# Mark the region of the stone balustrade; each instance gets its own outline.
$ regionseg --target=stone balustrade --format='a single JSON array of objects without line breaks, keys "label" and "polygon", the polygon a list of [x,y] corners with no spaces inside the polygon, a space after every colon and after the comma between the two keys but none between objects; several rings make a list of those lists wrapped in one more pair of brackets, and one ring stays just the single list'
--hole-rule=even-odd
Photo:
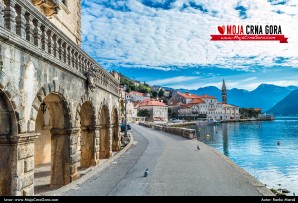
[{"label": "stone balustrade", "polygon": [[186,138],[191,139],[196,138],[196,131],[193,129],[184,128],[178,127],[172,127],[161,125],[154,125],[153,123],[149,123],[145,122],[146,123],[140,123],[138,124],[146,127],[155,129],[155,130],[167,132],[173,134],[182,136]]},{"label": "stone balustrade", "polygon": [[77,76],[87,80],[87,75],[91,68],[96,69],[96,74],[93,75],[94,79],[94,85],[118,96],[119,92],[118,88],[119,82],[109,73],[98,64],[87,54],[58,28],[33,6],[31,2],[27,0],[0,0],[0,36],[3,42],[13,44],[18,47],[46,60],[67,71],[68,71]]}]

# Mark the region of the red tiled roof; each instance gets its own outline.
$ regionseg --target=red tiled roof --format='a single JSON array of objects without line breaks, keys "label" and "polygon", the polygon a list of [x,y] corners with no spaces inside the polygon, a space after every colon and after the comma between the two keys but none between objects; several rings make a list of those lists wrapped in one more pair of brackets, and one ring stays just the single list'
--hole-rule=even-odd
[{"label": "red tiled roof", "polygon": [[181,102],[174,102],[169,106],[180,106],[184,103]]},{"label": "red tiled roof", "polygon": [[147,93],[142,93],[135,91],[129,91],[131,92],[127,93],[127,95],[133,95],[131,94],[137,95],[143,97],[147,97]]},{"label": "red tiled roof", "polygon": [[144,101],[140,102],[139,106],[167,106],[167,105],[159,101],[149,100]]},{"label": "red tiled roof", "polygon": [[181,106],[183,110],[184,109],[189,108],[191,106],[196,105],[193,103],[187,103],[189,104],[185,104]]},{"label": "red tiled roof", "polygon": [[201,96],[200,97],[200,98],[211,99],[217,99],[215,97],[205,94]]},{"label": "red tiled roof", "polygon": [[205,103],[202,99],[198,98],[199,99],[194,99],[190,102],[193,104],[196,104]]},{"label": "red tiled roof", "polygon": [[190,99],[194,99],[199,98],[201,97],[195,94],[185,93],[177,92],[178,94],[185,98]]}]

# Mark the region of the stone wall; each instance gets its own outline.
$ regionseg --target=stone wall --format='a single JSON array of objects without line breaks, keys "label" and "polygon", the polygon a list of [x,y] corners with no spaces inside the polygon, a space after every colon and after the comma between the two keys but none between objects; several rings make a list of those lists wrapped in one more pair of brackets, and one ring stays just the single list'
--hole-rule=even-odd
[{"label": "stone wall", "polygon": [[182,128],[176,127],[172,127],[160,125],[154,125],[153,123],[149,123],[145,122],[146,123],[140,123],[138,124],[149,128],[153,128],[155,130],[167,132],[173,134],[179,135],[186,138],[191,139],[196,138],[196,131],[193,129]]},{"label": "stone wall", "polygon": [[[67,36],[36,9],[29,1],[17,0],[0,1],[0,123],[0,195],[34,195],[34,166],[42,163],[51,162],[51,186],[62,186],[74,180],[78,177],[77,169],[80,164],[82,153],[88,153],[84,159],[83,164],[88,166],[100,163],[100,151],[106,159],[112,156],[112,148],[117,149],[121,147],[112,145],[114,139],[119,140],[119,128],[115,130],[115,121],[120,116],[112,112],[119,112],[119,82],[109,73],[100,66],[71,40],[71,36]],[[88,120],[81,116],[86,101],[90,107],[88,111]],[[92,139],[84,139],[84,132],[92,135]],[[100,119],[102,113],[105,108],[104,125]],[[81,152],[82,144],[91,150]],[[104,144],[99,142],[104,139]],[[81,138],[83,132],[83,143]],[[44,105],[44,112],[41,111]]]},{"label": "stone wall", "polygon": [[65,0],[65,4],[63,4],[61,0],[56,0],[57,4],[59,7],[59,9],[50,9],[49,13],[46,9],[45,11],[45,6],[48,2],[44,1],[42,5],[40,0],[26,0],[32,3],[40,12],[46,15],[53,12],[56,14],[48,16],[48,19],[60,30],[65,34],[75,43],[79,45],[81,44],[81,0]]}]

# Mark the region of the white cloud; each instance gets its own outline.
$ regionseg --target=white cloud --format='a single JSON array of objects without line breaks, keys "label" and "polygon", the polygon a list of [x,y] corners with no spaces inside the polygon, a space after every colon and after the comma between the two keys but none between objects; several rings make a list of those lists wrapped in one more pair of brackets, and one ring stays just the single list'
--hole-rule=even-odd
[{"label": "white cloud", "polygon": [[198,77],[188,76],[177,76],[179,77],[175,77],[163,79],[151,81],[148,82],[148,84],[157,85],[166,85],[177,84],[177,83],[181,84],[183,82],[190,82],[191,80],[198,79]]},{"label": "white cloud", "polygon": [[[105,5],[95,0],[86,0],[82,2],[91,6],[83,9],[83,19],[84,49],[101,62],[135,68],[140,67],[160,67],[197,65],[204,66],[216,66],[222,68],[241,69],[248,70],[255,66],[270,66],[277,65],[298,67],[298,39],[297,35],[298,31],[296,24],[298,17],[298,3],[294,0],[290,0],[286,5],[273,5],[265,0],[241,0],[222,1],[212,0],[192,1],[208,10],[206,14],[198,9],[188,7],[181,11],[184,4],[189,6],[189,0],[177,0],[171,5],[171,9],[165,9],[148,7],[136,0],[118,1],[114,0],[106,1]],[[287,44],[282,44],[277,41],[259,42],[232,42],[210,41],[210,34],[217,34],[217,26],[228,24],[263,24],[270,24],[281,25],[283,34],[289,38]],[[241,19],[238,11],[234,9],[238,5],[245,6],[248,19]],[[275,57],[287,58],[284,62],[276,63]],[[129,7],[129,12],[121,10],[124,6]],[[160,0],[159,3],[165,3],[165,0]],[[283,13],[278,15],[277,11]]]}]

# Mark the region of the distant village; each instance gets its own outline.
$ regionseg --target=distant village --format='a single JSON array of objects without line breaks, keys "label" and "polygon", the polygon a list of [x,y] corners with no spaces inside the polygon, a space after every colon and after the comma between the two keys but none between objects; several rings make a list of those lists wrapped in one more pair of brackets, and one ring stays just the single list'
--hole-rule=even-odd
[{"label": "distant village", "polygon": [[192,94],[188,92],[183,93],[173,89],[165,88],[155,85],[151,87],[148,84],[132,80],[120,74],[121,88],[120,86],[121,98],[120,102],[122,109],[122,115],[124,115],[124,109],[126,109],[127,115],[127,122],[138,122],[142,121],[157,122],[167,122],[170,120],[180,119],[187,120],[196,120],[203,119],[220,121],[231,120],[239,120],[240,116],[239,107],[228,103],[227,91],[225,81],[222,82],[222,102],[219,102],[217,98],[206,94],[202,95]]}]

